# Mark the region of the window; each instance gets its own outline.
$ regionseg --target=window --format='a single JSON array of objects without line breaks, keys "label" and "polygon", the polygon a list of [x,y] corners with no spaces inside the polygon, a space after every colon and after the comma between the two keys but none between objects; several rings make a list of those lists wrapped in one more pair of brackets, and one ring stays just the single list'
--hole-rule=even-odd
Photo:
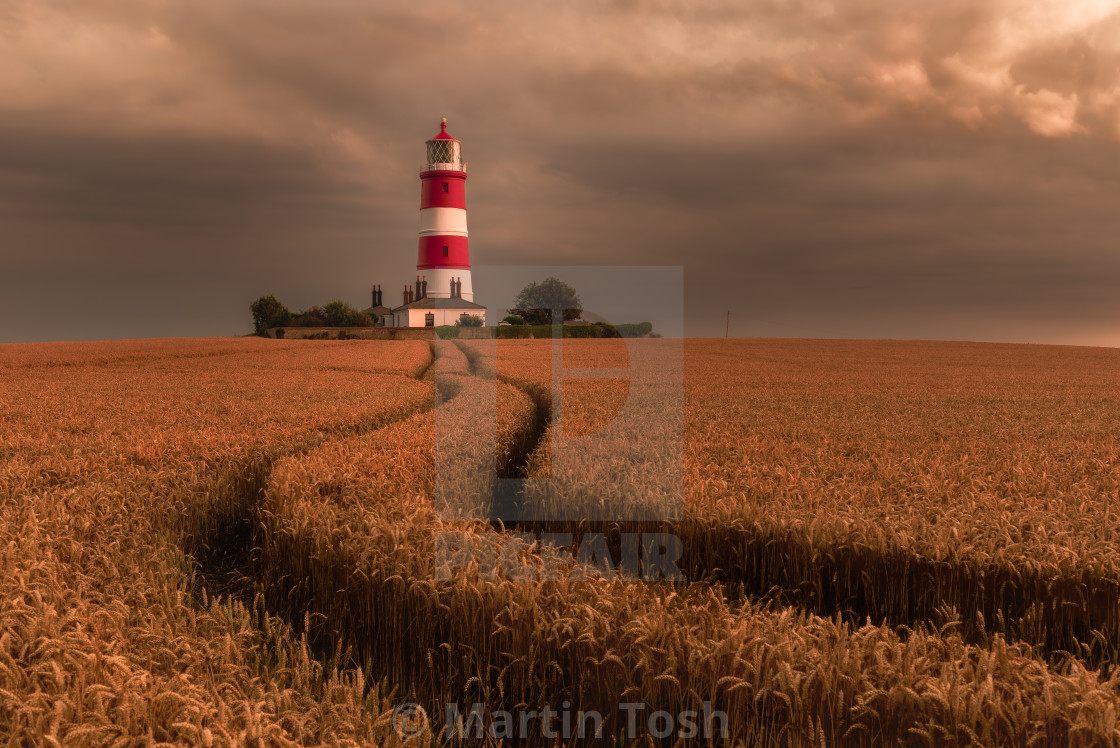
[{"label": "window", "polygon": [[452,141],[444,140],[431,140],[427,142],[427,155],[429,164],[450,164],[457,161],[457,153]]},{"label": "window", "polygon": [[425,313],[425,327],[434,327],[434,319],[435,317],[434,313]]},{"label": "window", "polygon": [[443,182],[442,185],[442,190],[445,194],[449,192],[449,183],[447,182]]},{"label": "window", "polygon": [[460,156],[459,149],[459,141],[455,140],[441,140],[428,140],[428,163],[434,166],[437,164],[446,164],[453,169],[459,169],[462,165],[459,160]]},{"label": "window", "polygon": [[442,248],[443,257],[448,257],[449,246],[445,245]]}]

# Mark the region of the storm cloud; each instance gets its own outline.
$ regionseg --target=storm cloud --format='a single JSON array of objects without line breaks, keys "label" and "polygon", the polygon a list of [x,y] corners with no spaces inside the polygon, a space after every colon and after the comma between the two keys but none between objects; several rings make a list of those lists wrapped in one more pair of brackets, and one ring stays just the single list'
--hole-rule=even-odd
[{"label": "storm cloud", "polygon": [[1098,1],[896,3],[888,0],[729,2],[666,0],[451,3],[109,0],[66,2],[9,0],[0,14],[0,341],[243,333],[249,328],[248,301],[273,292],[295,309],[339,297],[364,307],[371,282],[393,293],[414,274],[418,171],[425,141],[445,115],[468,160],[472,259],[476,264],[683,265],[687,334],[722,335],[727,311],[738,335],[946,338],[1120,345],[1120,210],[1120,9]]}]

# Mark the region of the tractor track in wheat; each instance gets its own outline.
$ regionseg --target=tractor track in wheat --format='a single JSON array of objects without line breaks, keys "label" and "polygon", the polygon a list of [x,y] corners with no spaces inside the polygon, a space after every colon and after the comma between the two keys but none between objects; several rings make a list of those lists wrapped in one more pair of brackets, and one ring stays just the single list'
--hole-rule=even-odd
[{"label": "tractor track in wheat", "polygon": [[[224,475],[217,491],[218,497],[211,503],[219,509],[209,514],[184,540],[184,551],[192,562],[200,585],[196,593],[201,602],[201,588],[206,588],[207,594],[232,597],[251,607],[260,593],[254,573],[255,558],[260,549],[254,546],[255,527],[259,521],[259,503],[276,461],[308,454],[333,440],[369,435],[436,407],[435,398],[418,408],[401,410],[386,417],[378,417],[334,426],[297,445],[257,455],[238,464],[221,468]],[[424,367],[412,376],[415,380],[435,382],[432,374],[437,356],[436,347],[431,343],[429,360]],[[438,393],[445,400],[455,396],[454,389]]]}]

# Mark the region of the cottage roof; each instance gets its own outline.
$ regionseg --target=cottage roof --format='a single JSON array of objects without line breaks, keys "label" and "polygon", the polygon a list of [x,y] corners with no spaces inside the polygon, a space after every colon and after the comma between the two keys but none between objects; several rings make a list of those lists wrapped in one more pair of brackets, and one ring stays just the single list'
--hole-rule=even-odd
[{"label": "cottage roof", "polygon": [[460,310],[466,312],[485,310],[484,306],[459,298],[435,297],[428,296],[416,300],[409,304],[396,307],[392,312],[397,312],[412,309],[423,309]]}]

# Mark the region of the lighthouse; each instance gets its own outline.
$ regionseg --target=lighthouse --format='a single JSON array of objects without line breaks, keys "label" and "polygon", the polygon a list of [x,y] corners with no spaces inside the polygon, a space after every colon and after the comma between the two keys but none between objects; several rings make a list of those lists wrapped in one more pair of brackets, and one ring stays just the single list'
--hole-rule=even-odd
[{"label": "lighthouse", "polygon": [[468,246],[467,216],[465,194],[466,164],[462,159],[461,143],[447,132],[447,120],[443,117],[439,133],[426,141],[426,161],[419,174],[421,186],[419,232],[415,285],[405,283],[401,305],[382,317],[384,324],[401,327],[427,327],[458,324],[464,315],[485,318],[485,307],[475,303]]},{"label": "lighthouse", "polygon": [[426,163],[420,174],[421,186],[420,221],[417,271],[429,281],[428,295],[437,298],[460,298],[474,302],[468,245],[467,214],[465,197],[466,165],[462,160],[461,143],[447,132],[446,117],[441,122],[441,131],[426,142]]}]

